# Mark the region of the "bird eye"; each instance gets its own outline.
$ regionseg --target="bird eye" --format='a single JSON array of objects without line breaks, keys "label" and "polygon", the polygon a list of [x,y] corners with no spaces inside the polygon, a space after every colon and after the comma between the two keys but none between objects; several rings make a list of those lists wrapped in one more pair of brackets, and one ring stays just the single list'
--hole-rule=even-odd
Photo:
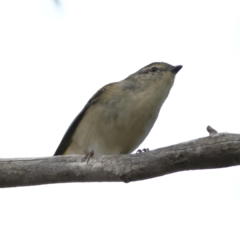
[{"label": "bird eye", "polygon": [[151,70],[151,72],[156,72],[157,70],[157,68],[156,67],[152,67]]}]

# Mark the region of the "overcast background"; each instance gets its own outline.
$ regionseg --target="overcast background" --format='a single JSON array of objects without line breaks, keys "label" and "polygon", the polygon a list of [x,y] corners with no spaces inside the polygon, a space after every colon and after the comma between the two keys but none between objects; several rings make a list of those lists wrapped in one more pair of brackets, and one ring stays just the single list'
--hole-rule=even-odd
[{"label": "overcast background", "polygon": [[[60,6],[49,0],[0,0],[0,9],[0,158],[52,156],[63,135],[71,122],[90,98],[99,88],[108,83],[121,80],[151,62],[162,61],[175,65],[183,65],[183,69],[177,75],[174,86],[160,113],[159,117],[150,134],[140,147],[153,149],[207,136],[206,126],[210,125],[220,132],[240,133],[240,4],[239,0],[219,1],[132,1],[128,0],[116,1],[96,0],[90,1],[62,0]],[[79,183],[0,189],[0,239],[155,239],[240,239],[240,166],[225,169],[181,172],[149,180],[127,184],[119,183]]]}]

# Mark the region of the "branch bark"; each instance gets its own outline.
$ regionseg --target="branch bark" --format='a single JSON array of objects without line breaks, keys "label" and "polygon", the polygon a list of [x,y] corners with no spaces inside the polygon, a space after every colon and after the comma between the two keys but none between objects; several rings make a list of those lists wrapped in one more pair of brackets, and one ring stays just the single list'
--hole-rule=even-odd
[{"label": "branch bark", "polygon": [[170,146],[143,153],[137,154],[122,155],[112,156],[108,155],[104,156],[94,156],[87,162],[82,160],[83,156],[75,155],[25,159],[0,159],[0,187],[7,187],[26,186],[55,183],[76,182],[114,182],[121,181],[126,182],[142,180],[157,177],[176,172],[190,170],[220,168],[240,165],[240,134],[235,134],[221,133],[175,145]]}]

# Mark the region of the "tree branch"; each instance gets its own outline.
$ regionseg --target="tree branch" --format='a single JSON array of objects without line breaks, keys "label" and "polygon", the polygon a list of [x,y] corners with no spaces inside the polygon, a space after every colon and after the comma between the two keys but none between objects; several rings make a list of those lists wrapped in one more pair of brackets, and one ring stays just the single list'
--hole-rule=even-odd
[{"label": "tree branch", "polygon": [[87,162],[82,160],[83,156],[61,156],[40,158],[22,159],[0,159],[0,187],[7,187],[26,186],[55,183],[76,182],[114,182],[121,181],[126,182],[142,180],[156,177],[180,171],[202,169],[220,168],[240,165],[240,134],[216,133],[206,137],[167,147],[162,148],[147,152],[137,154],[121,155],[113,156],[107,155],[98,157],[94,156]]}]

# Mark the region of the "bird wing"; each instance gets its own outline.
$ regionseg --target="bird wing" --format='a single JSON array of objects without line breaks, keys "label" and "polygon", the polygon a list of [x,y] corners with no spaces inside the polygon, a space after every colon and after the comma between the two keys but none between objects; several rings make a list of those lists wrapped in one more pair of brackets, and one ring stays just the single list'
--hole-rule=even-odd
[{"label": "bird wing", "polygon": [[90,107],[97,102],[102,93],[105,92],[108,86],[113,84],[115,83],[111,83],[98,90],[87,103],[83,109],[77,116],[73,121],[67,130],[63,138],[54,154],[54,156],[59,155],[63,155],[64,153],[72,142],[72,137],[76,129],[83,118],[84,118],[85,114]]}]

